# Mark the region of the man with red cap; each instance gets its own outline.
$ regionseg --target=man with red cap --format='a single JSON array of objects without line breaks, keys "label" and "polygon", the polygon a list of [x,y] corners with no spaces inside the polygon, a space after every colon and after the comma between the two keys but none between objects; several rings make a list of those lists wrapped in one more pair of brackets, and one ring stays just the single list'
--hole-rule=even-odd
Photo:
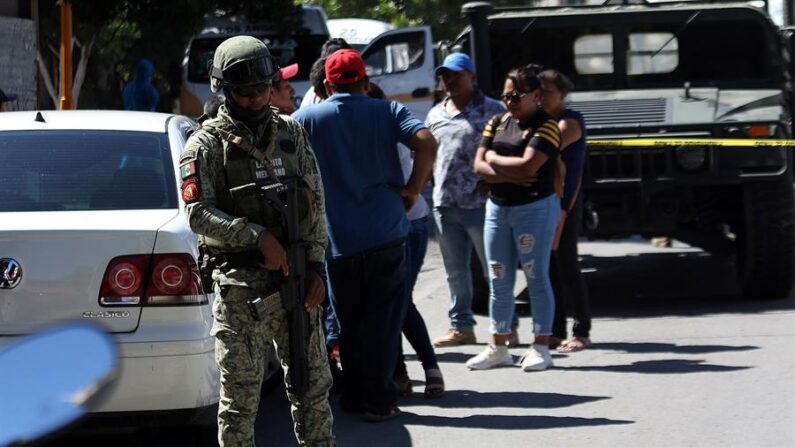
[{"label": "man with red cap", "polygon": [[271,94],[271,104],[278,109],[280,114],[292,115],[296,108],[294,100],[295,98],[295,90],[288,80],[292,78],[298,73],[299,67],[297,63],[280,68],[278,71],[278,77],[272,85]]},{"label": "man with red cap", "polygon": [[[332,301],[341,327],[340,346],[343,374],[342,409],[360,413],[365,421],[382,421],[397,415],[397,391],[392,380],[401,339],[401,330],[408,303],[405,242],[409,227],[405,211],[413,205],[430,175],[436,152],[436,142],[428,129],[403,106],[393,101],[370,98],[366,94],[369,83],[362,58],[354,49],[341,49],[328,56],[325,66],[327,98],[324,102],[301,108],[293,116],[307,131],[321,171],[327,205],[326,210],[330,244],[327,253],[327,268]],[[415,152],[413,171],[407,183],[404,179],[396,147],[399,141]]]}]

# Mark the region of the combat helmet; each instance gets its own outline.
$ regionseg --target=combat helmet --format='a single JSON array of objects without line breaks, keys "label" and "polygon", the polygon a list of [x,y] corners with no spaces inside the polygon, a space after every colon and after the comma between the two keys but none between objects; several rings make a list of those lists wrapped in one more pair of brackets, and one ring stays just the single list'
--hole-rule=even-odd
[{"label": "combat helmet", "polygon": [[232,88],[271,83],[278,72],[278,66],[266,45],[260,40],[251,36],[234,36],[222,42],[216,49],[210,69],[210,82],[212,91],[217,92],[227,87]]}]

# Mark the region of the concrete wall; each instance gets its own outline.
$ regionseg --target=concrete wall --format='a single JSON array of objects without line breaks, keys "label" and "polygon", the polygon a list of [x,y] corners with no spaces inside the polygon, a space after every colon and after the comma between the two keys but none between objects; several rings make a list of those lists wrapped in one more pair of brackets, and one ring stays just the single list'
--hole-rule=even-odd
[{"label": "concrete wall", "polygon": [[0,17],[0,88],[7,94],[17,95],[17,100],[9,104],[9,110],[34,110],[36,106],[36,68],[35,29],[33,20],[9,17]]}]

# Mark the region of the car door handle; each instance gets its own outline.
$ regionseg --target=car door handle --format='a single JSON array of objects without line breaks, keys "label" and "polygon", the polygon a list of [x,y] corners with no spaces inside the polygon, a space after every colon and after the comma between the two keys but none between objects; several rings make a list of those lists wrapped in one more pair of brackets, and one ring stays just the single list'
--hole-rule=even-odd
[{"label": "car door handle", "polygon": [[411,96],[414,98],[418,98],[425,97],[430,95],[430,89],[428,88],[422,87],[424,88],[418,88],[413,91],[412,90]]}]

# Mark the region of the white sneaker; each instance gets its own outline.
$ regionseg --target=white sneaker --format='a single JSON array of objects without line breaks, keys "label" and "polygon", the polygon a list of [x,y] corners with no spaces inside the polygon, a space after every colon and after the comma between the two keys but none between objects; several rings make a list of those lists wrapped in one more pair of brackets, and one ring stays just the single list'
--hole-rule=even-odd
[{"label": "white sneaker", "polygon": [[544,345],[539,345],[533,344],[523,357],[521,362],[522,370],[526,372],[535,371],[540,371],[545,370],[553,366],[553,361],[549,351],[549,347]]},{"label": "white sneaker", "polygon": [[481,370],[490,369],[499,366],[508,366],[513,364],[513,359],[506,346],[499,346],[489,345],[481,353],[470,359],[465,363],[467,367],[474,370]]}]

